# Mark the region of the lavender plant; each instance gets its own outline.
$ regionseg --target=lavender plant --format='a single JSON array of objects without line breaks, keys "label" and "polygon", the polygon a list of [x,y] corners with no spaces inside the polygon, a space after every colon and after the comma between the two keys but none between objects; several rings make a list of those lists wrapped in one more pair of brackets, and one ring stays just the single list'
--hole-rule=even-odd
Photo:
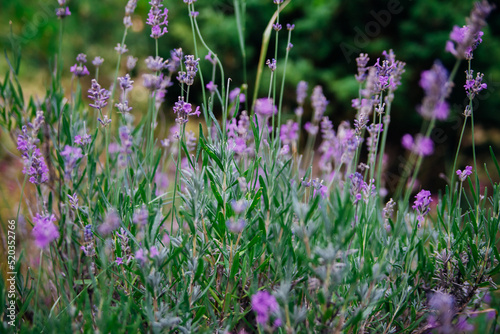
[{"label": "lavender plant", "polygon": [[[57,62],[45,98],[25,100],[17,71],[11,66],[0,86],[0,125],[17,146],[19,160],[24,166],[20,200],[13,212],[17,225],[18,243],[14,324],[2,316],[2,332],[223,333],[452,333],[497,330],[496,276],[500,271],[499,239],[500,187],[485,165],[492,191],[481,185],[475,151],[473,166],[460,167],[459,152],[469,117],[474,141],[474,100],[487,86],[481,73],[473,74],[472,59],[482,39],[487,17],[494,7],[486,1],[476,3],[464,27],[454,27],[445,49],[458,60],[451,73],[438,61],[421,75],[420,85],[425,94],[422,103],[414,109],[425,119],[420,133],[404,135],[400,143],[408,152],[407,165],[392,198],[387,198],[386,151],[392,106],[407,65],[390,50],[374,61],[362,53],[357,59],[358,96],[353,98],[353,120],[334,125],[328,116],[328,99],[321,86],[301,81],[296,90],[296,105],[284,108],[288,60],[295,24],[288,23],[286,49],[279,49],[280,13],[290,1],[273,1],[277,8],[265,31],[253,99],[249,99],[248,82],[231,83],[224,72],[222,62],[201,32],[195,0],[183,0],[193,33],[193,54],[184,54],[182,47],[171,51],[169,60],[159,55],[159,38],[168,38],[168,10],[161,1],[153,0],[146,20],[156,52],[144,60],[147,68],[141,79],[131,72],[139,59],[129,56],[123,68],[120,57],[128,51],[125,43],[137,2],[129,0],[125,8],[123,37],[116,47],[116,73],[99,72],[103,59],[97,56],[92,63],[96,70],[89,88],[79,78],[90,75],[85,54],[79,54],[70,69]],[[449,98],[461,60],[467,60],[464,91],[470,102],[463,112],[465,120],[446,190],[438,195],[417,185],[422,160],[434,152],[431,130],[450,115]],[[242,56],[246,65],[244,32],[245,1],[234,0]],[[161,138],[158,128],[162,104],[175,124],[167,138]],[[141,83],[148,96],[147,108],[140,107],[131,94]],[[54,19],[69,20],[71,2],[60,1]],[[302,123],[309,85],[313,87],[310,99],[313,116],[310,122]],[[267,93],[260,96],[261,74],[269,70]],[[274,57],[263,63],[275,30]],[[71,88],[63,87],[61,78],[72,73]],[[100,86],[104,76],[113,80],[110,90]],[[181,88],[179,97],[167,91],[173,84]],[[202,91],[202,102],[192,101],[193,91]],[[500,179],[500,168],[492,150],[493,165]],[[0,282],[0,295],[7,295],[3,278]],[[212,74],[205,85],[204,72]],[[2,301],[0,312],[10,306]],[[300,136],[308,136],[302,148]]]}]

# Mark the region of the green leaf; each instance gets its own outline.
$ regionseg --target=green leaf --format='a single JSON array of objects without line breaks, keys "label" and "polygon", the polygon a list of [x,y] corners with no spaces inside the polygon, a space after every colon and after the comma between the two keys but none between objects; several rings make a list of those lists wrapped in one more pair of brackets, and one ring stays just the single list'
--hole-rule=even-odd
[{"label": "green leaf", "polygon": [[239,269],[240,263],[240,257],[239,252],[236,252],[235,256],[234,256],[232,265],[229,278],[231,280],[233,280],[235,276]]}]

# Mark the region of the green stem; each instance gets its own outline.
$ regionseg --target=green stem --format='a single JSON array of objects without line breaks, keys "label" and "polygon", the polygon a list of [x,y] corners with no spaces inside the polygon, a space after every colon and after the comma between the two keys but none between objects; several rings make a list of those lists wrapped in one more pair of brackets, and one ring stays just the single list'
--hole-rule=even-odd
[{"label": "green stem", "polygon": [[179,139],[176,165],[176,169],[174,185],[174,190],[172,203],[171,220],[171,225],[170,234],[172,235],[173,231],[173,227],[174,217],[176,215],[175,204],[176,195],[178,178],[180,161],[181,157],[181,141],[185,139],[184,138],[185,127],[185,123],[181,125],[181,135]]}]

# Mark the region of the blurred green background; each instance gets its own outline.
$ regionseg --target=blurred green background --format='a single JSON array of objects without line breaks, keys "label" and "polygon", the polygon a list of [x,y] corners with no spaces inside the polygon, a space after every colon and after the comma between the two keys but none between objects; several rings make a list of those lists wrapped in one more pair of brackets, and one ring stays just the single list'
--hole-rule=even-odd
[{"label": "blurred green background", "polygon": [[[424,0],[402,1],[292,0],[279,17],[282,24],[295,23],[292,39],[293,47],[290,56],[286,81],[284,111],[291,118],[295,107],[295,87],[299,80],[309,81],[309,93],[316,84],[321,84],[330,103],[326,114],[332,118],[336,127],[344,119],[352,120],[355,114],[350,101],[357,96],[358,85],[354,78],[356,67],[355,59],[360,51],[368,53],[372,63],[385,50],[393,49],[399,59],[407,63],[402,85],[397,92],[393,108],[388,150],[392,174],[397,175],[404,152],[400,147],[400,139],[404,133],[416,134],[420,129],[421,119],[414,109],[424,95],[418,84],[421,71],[429,69],[437,58],[451,71],[455,59],[443,50],[453,25],[463,25],[473,5],[473,1],[432,1]],[[11,38],[8,33],[12,21],[13,42],[21,48],[22,54],[21,80],[27,92],[42,98],[50,78],[49,71],[58,47],[59,20],[54,16],[57,0],[38,0],[10,1],[2,0],[0,14],[0,48],[11,55]],[[117,55],[113,48],[121,39],[123,32],[122,22],[126,1],[110,0],[106,1],[89,0],[68,2],[72,15],[64,20],[63,61],[69,89],[69,67],[74,64],[76,55],[82,51],[89,57],[88,70],[93,70],[90,60],[99,55],[106,59],[100,73],[100,82],[109,88],[116,64]],[[484,79],[489,88],[477,98],[475,105],[477,145],[480,161],[489,161],[489,145],[500,155],[500,65],[500,16],[497,9],[489,18],[482,45],[474,52],[473,69],[485,73]],[[233,1],[227,0],[203,1],[195,2],[201,31],[206,41],[222,60],[227,78],[232,78],[232,88],[243,84],[243,66],[235,21]],[[455,80],[456,85],[450,100],[453,110],[449,121],[438,123],[435,135],[436,153],[424,162],[421,183],[429,188],[443,188],[444,182],[439,177],[440,172],[449,173],[463,119],[461,115],[466,103],[463,88],[466,65],[464,61]],[[245,32],[248,79],[249,88],[253,88],[263,32],[276,7],[271,0],[246,0]],[[189,21],[187,5],[180,0],[164,2],[169,11],[169,33],[160,39],[160,55],[168,59],[171,49],[181,47],[188,54],[193,52],[193,37]],[[140,76],[145,70],[144,58],[154,54],[154,44],[145,21],[149,7],[148,2],[139,0],[133,19],[133,27],[127,37],[128,54],[139,58],[138,67],[133,73],[137,85],[142,82]],[[174,85],[168,93],[162,120],[173,124],[172,104],[177,100],[179,88]],[[278,61],[278,77],[280,81],[287,32],[284,28],[280,33]],[[471,153],[470,136],[467,132],[460,167],[469,162]],[[145,103],[144,97],[137,93],[133,111],[138,118]],[[211,72],[211,65],[202,59],[207,50],[200,48],[201,68],[207,79]],[[268,71],[264,72],[261,96],[267,94]],[[7,64],[3,55],[0,59],[0,75],[6,72]],[[274,57],[274,32],[267,57]],[[194,92],[194,104],[201,104],[201,94]],[[83,90],[90,85],[90,76],[82,80]],[[310,118],[311,109],[305,109],[305,122]],[[4,159],[7,153],[0,153]]]}]

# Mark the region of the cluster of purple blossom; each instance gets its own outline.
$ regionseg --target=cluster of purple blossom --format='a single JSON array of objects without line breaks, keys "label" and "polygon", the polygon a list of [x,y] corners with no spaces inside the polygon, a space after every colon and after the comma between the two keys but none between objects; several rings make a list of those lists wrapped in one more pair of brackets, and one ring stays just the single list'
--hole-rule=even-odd
[{"label": "cluster of purple blossom", "polygon": [[44,121],[43,112],[38,111],[36,116],[33,122],[28,124],[32,131],[29,133],[26,125],[22,127],[22,132],[18,135],[17,142],[17,148],[21,153],[24,165],[23,174],[27,174],[30,182],[36,185],[47,182],[49,177],[49,170],[45,161],[45,159],[37,145],[40,141],[37,137],[40,127]]},{"label": "cluster of purple blossom", "polygon": [[33,220],[34,226],[32,232],[32,234],[35,240],[35,244],[40,248],[45,248],[53,241],[57,239],[60,235],[57,227],[54,223],[56,219],[54,214],[41,215],[37,213]]},{"label": "cluster of purple blossom", "polygon": [[198,70],[199,60],[199,58],[195,59],[193,55],[185,55],[185,62],[184,60],[185,67],[185,71],[179,71],[177,78],[178,81],[189,86],[193,85],[194,81],[194,79]]},{"label": "cluster of purple blossom", "polygon": [[133,138],[130,132],[130,129],[126,126],[121,126],[119,129],[120,144],[116,143],[110,144],[108,150],[110,154],[118,154],[117,163],[118,167],[124,168],[128,165],[129,157],[132,152]]},{"label": "cluster of purple blossom", "polygon": [[60,153],[63,158],[64,156],[65,166],[65,179],[68,180],[72,180],[71,175],[73,171],[76,167],[79,160],[83,157],[82,150],[80,147],[73,147],[68,145],[67,144],[62,152]]},{"label": "cluster of purple blossom", "polygon": [[278,315],[279,309],[279,305],[275,297],[265,290],[262,290],[253,295],[251,301],[252,309],[256,312],[257,316],[256,320],[258,324],[266,326],[272,316],[274,317],[273,327],[278,327],[282,325],[281,320]]},{"label": "cluster of purple blossom", "polygon": [[350,192],[353,199],[353,203],[356,204],[361,200],[368,204],[369,199],[376,194],[376,188],[374,184],[374,180],[370,180],[369,183],[364,182],[363,175],[357,172],[350,175],[349,178],[351,182]]},{"label": "cluster of purple blossom", "polygon": [[67,0],[58,0],[58,3],[60,7],[56,9],[56,16],[60,19],[62,19],[66,17],[71,15],[71,13],[68,6],[67,5]]},{"label": "cluster of purple blossom", "polygon": [[418,228],[419,227],[420,227],[422,222],[424,221],[425,216],[429,213],[430,209],[430,203],[432,202],[431,193],[430,191],[422,189],[415,197],[414,205],[412,207],[417,213]]},{"label": "cluster of purple blossom", "polygon": [[200,111],[200,107],[198,106],[193,112],[193,106],[189,103],[185,102],[183,96],[179,96],[178,99],[173,108],[174,113],[178,115],[177,116],[175,120],[177,124],[183,124],[188,122],[188,117],[192,116],[196,116],[199,117],[201,113]]},{"label": "cluster of purple blossom", "polygon": [[167,28],[168,22],[167,17],[168,19],[168,9],[164,8],[162,9],[163,5],[161,4],[162,0],[151,0],[149,3],[151,6],[146,23],[151,26],[151,33],[150,37],[157,39],[162,36],[168,32]]},{"label": "cluster of purple blossom", "polygon": [[242,111],[239,117],[239,120],[233,118],[228,122],[227,126],[228,144],[228,148],[235,153],[240,156],[246,154],[250,154],[253,152],[253,148],[251,145],[247,145],[251,137],[250,132],[250,119],[246,112],[247,111]]}]

